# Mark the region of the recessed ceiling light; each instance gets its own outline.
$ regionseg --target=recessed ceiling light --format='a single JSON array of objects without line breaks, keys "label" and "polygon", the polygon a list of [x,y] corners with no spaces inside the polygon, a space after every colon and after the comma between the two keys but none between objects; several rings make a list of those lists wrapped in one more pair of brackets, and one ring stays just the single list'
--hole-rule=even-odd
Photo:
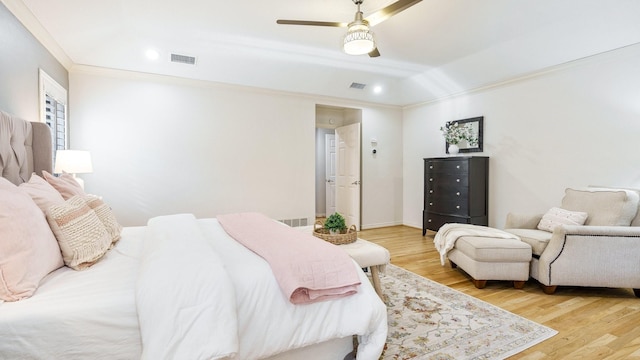
[{"label": "recessed ceiling light", "polygon": [[159,57],[159,52],[153,49],[150,49],[146,51],[146,55],[148,59],[153,60],[157,60]]},{"label": "recessed ceiling light", "polygon": [[377,94],[381,93],[383,89],[382,88],[382,87],[378,85],[379,86],[375,86],[373,89],[373,92]]}]

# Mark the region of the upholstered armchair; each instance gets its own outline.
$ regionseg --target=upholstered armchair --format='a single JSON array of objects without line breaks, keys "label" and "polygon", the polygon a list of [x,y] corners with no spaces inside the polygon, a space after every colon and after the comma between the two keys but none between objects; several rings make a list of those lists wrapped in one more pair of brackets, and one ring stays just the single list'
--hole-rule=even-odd
[{"label": "upholstered armchair", "polygon": [[539,215],[520,215],[512,213],[507,215],[505,230],[518,236],[532,247],[533,257],[530,267],[530,276],[539,281],[545,293],[553,294],[558,286],[580,286],[622,288],[632,288],[636,296],[640,298],[640,230],[639,193],[635,190],[594,188],[584,189],[567,189],[561,206]]}]

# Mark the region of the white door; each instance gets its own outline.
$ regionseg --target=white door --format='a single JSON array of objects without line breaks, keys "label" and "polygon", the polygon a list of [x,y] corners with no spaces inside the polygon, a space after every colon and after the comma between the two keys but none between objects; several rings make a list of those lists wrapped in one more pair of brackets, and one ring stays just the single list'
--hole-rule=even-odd
[{"label": "white door", "polygon": [[342,127],[336,129],[336,141],[338,148],[336,152],[336,211],[344,216],[348,227],[354,224],[359,231],[360,227],[360,151],[361,147],[360,130],[360,124],[358,123]]},{"label": "white door", "polygon": [[325,171],[326,177],[325,181],[326,195],[326,217],[336,212],[336,142],[334,134],[325,134]]}]

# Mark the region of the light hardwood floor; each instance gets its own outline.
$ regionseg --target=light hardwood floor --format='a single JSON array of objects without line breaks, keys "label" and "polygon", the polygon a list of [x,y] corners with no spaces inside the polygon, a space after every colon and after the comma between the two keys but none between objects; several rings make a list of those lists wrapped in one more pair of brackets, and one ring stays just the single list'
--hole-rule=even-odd
[{"label": "light hardwood floor", "polygon": [[512,357],[514,359],[640,359],[640,298],[636,298],[631,289],[615,289],[560,287],[553,296],[544,294],[535,280],[530,279],[522,290],[515,290],[510,282],[489,281],[485,289],[476,289],[466,274],[459,269],[452,269],[449,263],[444,266],[440,264],[439,255],[433,245],[433,232],[429,231],[424,238],[420,229],[404,226],[396,226],[359,231],[359,237],[388,248],[391,254],[391,263],[497,306],[531,320],[557,330],[558,334],[548,340]]}]

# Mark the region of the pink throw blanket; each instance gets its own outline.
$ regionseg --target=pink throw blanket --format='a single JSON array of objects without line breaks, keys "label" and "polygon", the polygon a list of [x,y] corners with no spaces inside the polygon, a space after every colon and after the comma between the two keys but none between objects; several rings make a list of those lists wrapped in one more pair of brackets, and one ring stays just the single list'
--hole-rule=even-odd
[{"label": "pink throw blanket", "polygon": [[222,214],[216,218],[227,233],[236,240],[266,260],[271,267],[280,287],[293,304],[302,304],[328,300],[355,294],[360,281],[353,261],[346,252],[337,246],[315,237],[301,232],[279,223],[259,213]]}]

